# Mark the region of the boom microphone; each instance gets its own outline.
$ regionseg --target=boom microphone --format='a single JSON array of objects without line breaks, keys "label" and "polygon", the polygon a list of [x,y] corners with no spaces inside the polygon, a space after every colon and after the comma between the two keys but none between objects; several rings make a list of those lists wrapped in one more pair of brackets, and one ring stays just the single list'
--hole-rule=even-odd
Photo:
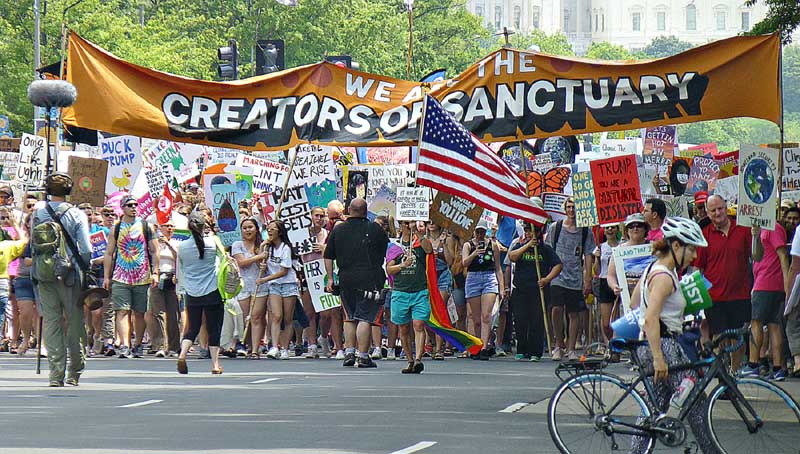
[{"label": "boom microphone", "polygon": [[74,103],[77,96],[77,92],[75,86],[68,82],[61,80],[34,80],[29,86],[27,92],[29,99],[34,106],[48,108],[56,107],[61,108],[70,106]]}]

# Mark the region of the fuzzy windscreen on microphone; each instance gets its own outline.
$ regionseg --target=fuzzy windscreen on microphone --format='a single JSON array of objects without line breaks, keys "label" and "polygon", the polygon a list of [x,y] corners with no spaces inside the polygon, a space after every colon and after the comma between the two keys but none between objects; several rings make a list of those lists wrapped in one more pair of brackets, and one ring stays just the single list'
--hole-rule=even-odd
[{"label": "fuzzy windscreen on microphone", "polygon": [[49,108],[56,107],[66,107],[70,106],[74,103],[77,96],[77,92],[75,86],[68,82],[59,80],[35,80],[29,85],[27,94],[29,99],[34,106]]}]

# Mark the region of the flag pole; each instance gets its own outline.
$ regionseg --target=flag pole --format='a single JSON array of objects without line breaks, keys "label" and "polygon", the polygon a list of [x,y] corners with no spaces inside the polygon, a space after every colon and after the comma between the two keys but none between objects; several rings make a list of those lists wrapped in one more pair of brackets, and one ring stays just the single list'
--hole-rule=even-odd
[{"label": "flag pole", "polygon": [[[542,287],[537,284],[538,290],[539,288],[540,301],[543,317],[545,333],[547,341],[548,352],[552,352],[552,345],[549,327],[549,322],[547,314],[544,292]],[[521,139],[518,143],[520,154],[520,159],[523,171],[525,188],[527,196],[530,198],[530,189],[528,185],[528,176],[527,165]],[[537,238],[537,243],[534,247],[534,259],[537,275],[541,279],[541,271],[540,258],[538,250],[538,236]]]}]

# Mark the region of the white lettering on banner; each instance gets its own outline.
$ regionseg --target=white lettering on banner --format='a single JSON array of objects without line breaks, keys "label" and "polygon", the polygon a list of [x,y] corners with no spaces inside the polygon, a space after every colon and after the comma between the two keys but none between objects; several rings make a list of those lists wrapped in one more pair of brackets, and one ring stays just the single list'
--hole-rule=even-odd
[{"label": "white lettering on banner", "polygon": [[339,297],[325,292],[325,288],[327,283],[328,277],[325,270],[323,258],[303,263],[304,272],[312,302],[316,312],[320,312],[340,306],[341,302]]},{"label": "white lettering on banner", "polygon": [[23,134],[20,144],[19,160],[16,172],[16,178],[24,182],[29,186],[40,186],[43,182],[46,169],[47,153],[47,142],[45,138],[28,134]]},{"label": "white lettering on banner", "polygon": [[396,219],[399,221],[416,221],[420,220],[425,221],[429,220],[430,190],[425,187],[416,187],[412,188],[404,187],[399,187],[397,191],[396,207],[397,213]]}]

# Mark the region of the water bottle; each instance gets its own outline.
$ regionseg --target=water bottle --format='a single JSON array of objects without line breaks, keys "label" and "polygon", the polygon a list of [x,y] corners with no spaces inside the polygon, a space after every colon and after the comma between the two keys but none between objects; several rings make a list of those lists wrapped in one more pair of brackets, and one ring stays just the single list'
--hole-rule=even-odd
[{"label": "water bottle", "polygon": [[673,395],[671,399],[671,403],[675,408],[680,409],[690,394],[696,382],[695,378],[691,376],[686,376],[682,381],[679,386],[677,390]]}]

